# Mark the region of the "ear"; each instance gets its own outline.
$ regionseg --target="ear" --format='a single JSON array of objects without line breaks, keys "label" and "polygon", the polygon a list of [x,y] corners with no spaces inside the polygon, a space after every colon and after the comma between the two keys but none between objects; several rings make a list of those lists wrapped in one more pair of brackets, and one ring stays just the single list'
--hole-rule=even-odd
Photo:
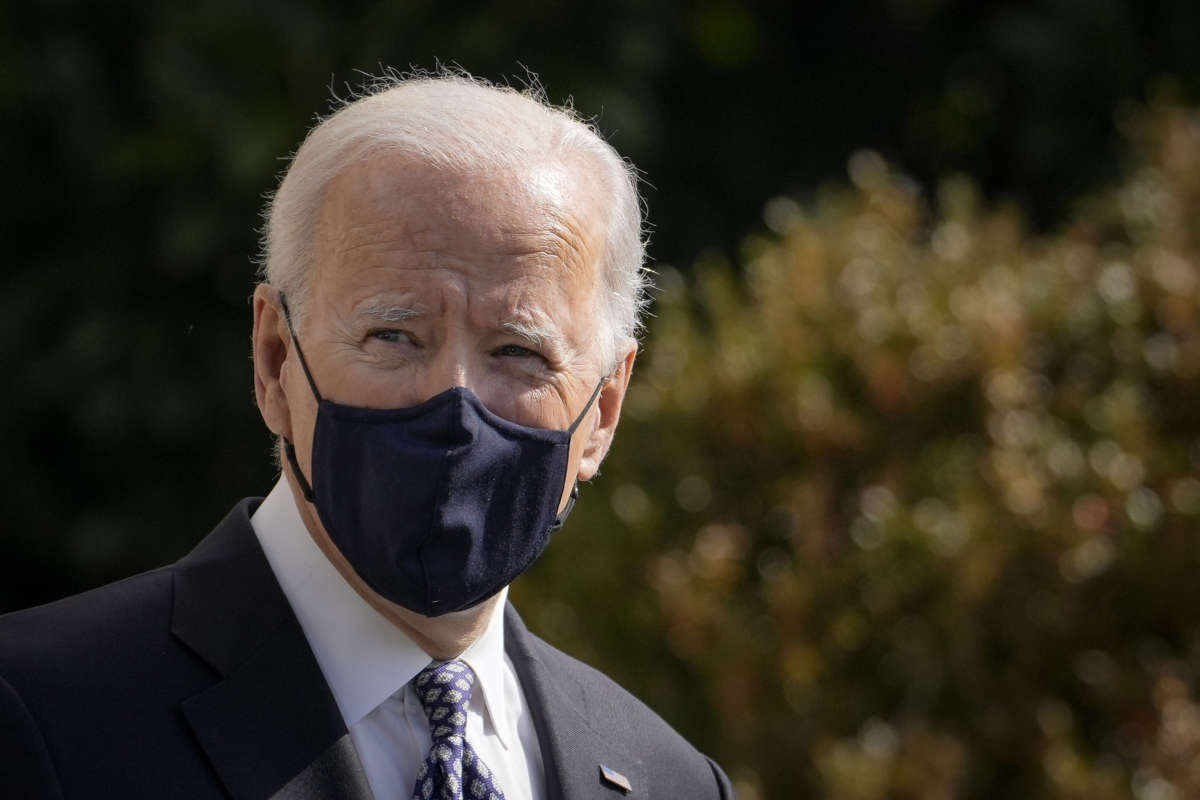
[{"label": "ear", "polygon": [[278,290],[266,284],[258,284],[253,295],[253,321],[252,350],[255,392],[258,407],[266,425],[276,435],[293,439],[291,427],[291,411],[282,379],[284,366],[290,351],[290,338],[280,302]]},{"label": "ear", "polygon": [[590,481],[598,472],[600,464],[608,453],[619,419],[624,397],[628,387],[637,351],[637,341],[629,340],[627,348],[616,369],[609,378],[596,401],[596,419],[585,444],[577,475],[580,481]]}]

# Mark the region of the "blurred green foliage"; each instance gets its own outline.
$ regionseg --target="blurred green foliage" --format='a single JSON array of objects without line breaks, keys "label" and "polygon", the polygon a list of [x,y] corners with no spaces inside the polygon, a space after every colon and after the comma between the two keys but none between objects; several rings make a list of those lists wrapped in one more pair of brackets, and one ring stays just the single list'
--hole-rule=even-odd
[{"label": "blurred green foliage", "polygon": [[1163,102],[1121,117],[1129,155],[1123,181],[1082,203],[1058,233],[1031,234],[1017,209],[985,202],[967,177],[944,180],[932,199],[874,152],[859,152],[849,160],[849,184],[825,186],[810,203],[778,198],[765,205],[766,230],[746,240],[737,266],[702,257],[688,279],[668,269],[613,453],[561,539],[517,588],[517,603],[549,638],[612,673],[680,725],[730,770],[744,800],[758,797],[899,798],[1180,798],[1200,796],[1200,540],[1200,112]]}]

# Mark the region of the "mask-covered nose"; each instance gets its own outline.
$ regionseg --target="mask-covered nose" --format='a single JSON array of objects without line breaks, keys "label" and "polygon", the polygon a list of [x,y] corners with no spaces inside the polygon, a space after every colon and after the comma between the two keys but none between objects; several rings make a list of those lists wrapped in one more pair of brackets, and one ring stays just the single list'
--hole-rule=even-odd
[{"label": "mask-covered nose", "polygon": [[479,433],[479,415],[470,405],[467,388],[454,387],[409,410],[414,412],[406,432],[412,439],[412,444],[423,444],[431,448],[448,450],[468,446],[475,442]]}]

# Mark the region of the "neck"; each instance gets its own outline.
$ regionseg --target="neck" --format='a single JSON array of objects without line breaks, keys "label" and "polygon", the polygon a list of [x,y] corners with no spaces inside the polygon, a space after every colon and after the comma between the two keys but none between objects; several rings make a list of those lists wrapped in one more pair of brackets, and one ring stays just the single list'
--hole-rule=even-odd
[{"label": "neck", "polygon": [[351,587],[374,609],[408,636],[435,660],[449,660],[459,656],[484,633],[500,598],[497,594],[470,608],[436,617],[423,616],[390,601],[375,592],[353,569],[330,539],[311,505],[305,501],[290,474],[288,481],[305,526],[320,550]]},{"label": "neck", "polygon": [[388,601],[372,591],[358,579],[358,583],[351,583],[367,602],[387,619],[402,630],[427,653],[436,660],[448,660],[458,657],[485,632],[500,596],[493,596],[466,610],[446,614],[436,618],[422,616]]}]

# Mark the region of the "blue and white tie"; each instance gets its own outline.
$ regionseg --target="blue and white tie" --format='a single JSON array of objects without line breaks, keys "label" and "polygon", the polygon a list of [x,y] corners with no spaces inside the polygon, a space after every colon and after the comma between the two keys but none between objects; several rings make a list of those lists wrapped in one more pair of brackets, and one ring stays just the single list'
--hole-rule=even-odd
[{"label": "blue and white tie", "polygon": [[465,738],[467,711],[475,676],[470,667],[461,661],[432,662],[414,678],[413,685],[429,721],[432,738],[431,751],[420,768],[413,793],[414,800],[504,800],[504,792],[495,784],[494,776]]}]

